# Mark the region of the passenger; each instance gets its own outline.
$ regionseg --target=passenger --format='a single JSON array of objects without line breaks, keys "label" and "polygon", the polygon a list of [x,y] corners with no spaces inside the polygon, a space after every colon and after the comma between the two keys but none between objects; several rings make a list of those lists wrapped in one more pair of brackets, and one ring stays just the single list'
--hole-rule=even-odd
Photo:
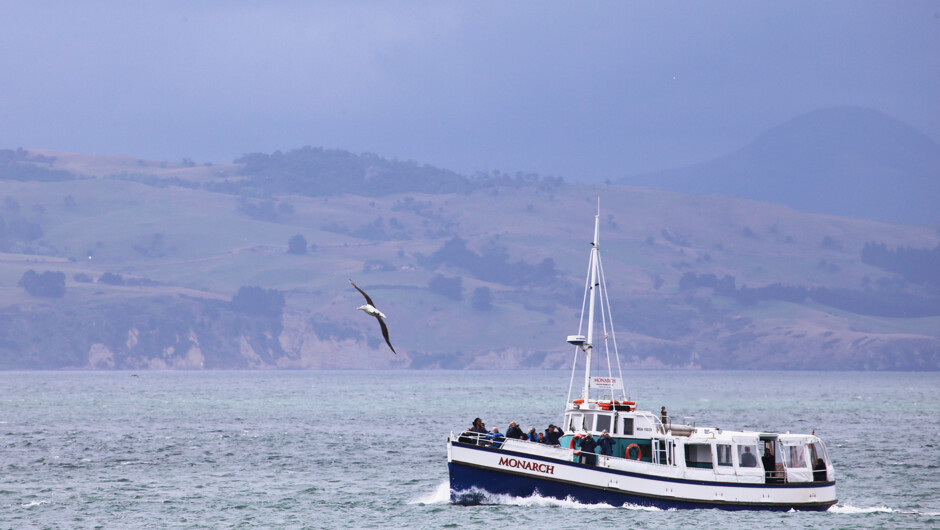
[{"label": "passenger", "polygon": [[516,422],[511,422],[506,432],[506,437],[510,439],[519,439],[523,432]]},{"label": "passenger", "polygon": [[744,446],[744,452],[741,456],[740,467],[757,467],[757,461],[755,456],[750,451],[751,448],[748,446]]},{"label": "passenger", "polygon": [[813,468],[813,480],[819,482],[823,482],[827,480],[827,469],[825,461],[821,458],[817,458],[816,462]]},{"label": "passenger", "polygon": [[487,445],[496,448],[500,448],[505,439],[504,435],[499,432],[498,427],[494,427],[492,432],[486,434]]},{"label": "passenger", "polygon": [[527,437],[530,441],[534,442],[538,442],[539,440],[538,434],[534,426],[530,426]]},{"label": "passenger", "polygon": [[485,427],[481,419],[478,417],[473,420],[472,426],[470,430],[473,432],[482,433],[486,433]]},{"label": "passenger", "polygon": [[566,434],[561,429],[552,424],[548,428],[545,433],[545,443],[549,445],[556,446],[560,445],[559,439]]},{"label": "passenger", "polygon": [[457,441],[460,443],[468,443],[466,444],[474,443],[473,434],[470,430],[471,429],[467,429],[462,432]]},{"label": "passenger", "polygon": [[765,452],[762,458],[762,463],[767,478],[767,482],[771,482],[776,480],[775,465],[775,461],[773,453],[772,453],[769,445],[765,445]]},{"label": "passenger", "polygon": [[481,422],[480,418],[475,418],[472,423],[471,427],[462,432],[457,441],[461,443],[476,443],[479,439],[480,431],[478,427],[482,422]]},{"label": "passenger", "polygon": [[483,438],[488,434],[484,424],[480,418],[475,418],[473,422],[473,426],[470,430],[472,438],[477,445],[482,445]]},{"label": "passenger", "polygon": [[591,434],[585,434],[580,443],[580,459],[581,463],[589,465],[596,465],[596,456],[595,451],[597,443]]},{"label": "passenger", "polygon": [[539,432],[538,435],[537,442],[540,443],[545,444],[547,443],[545,437],[544,433]]},{"label": "passenger", "polygon": [[612,456],[613,452],[614,440],[610,436],[607,430],[603,430],[600,438],[597,443],[601,449],[600,454],[608,456]]}]

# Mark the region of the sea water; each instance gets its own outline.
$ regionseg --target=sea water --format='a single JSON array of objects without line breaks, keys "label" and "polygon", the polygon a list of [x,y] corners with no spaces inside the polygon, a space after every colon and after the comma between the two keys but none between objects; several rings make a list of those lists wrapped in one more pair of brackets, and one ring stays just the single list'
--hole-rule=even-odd
[{"label": "sea water", "polygon": [[940,373],[757,372],[633,372],[625,374],[627,392],[640,408],[658,412],[664,404],[672,417],[694,416],[697,426],[807,433],[814,431],[825,440],[836,469],[838,504],[826,512],[727,512],[716,510],[665,511],[633,506],[584,505],[570,500],[493,496],[477,507],[449,504],[445,443],[447,433],[468,427],[474,416],[505,431],[510,421],[544,430],[549,423],[560,423],[570,381],[570,372],[428,371],[260,372],[0,372],[0,528],[217,528],[221,527],[352,528],[499,528],[844,527],[939,527],[940,519]]}]

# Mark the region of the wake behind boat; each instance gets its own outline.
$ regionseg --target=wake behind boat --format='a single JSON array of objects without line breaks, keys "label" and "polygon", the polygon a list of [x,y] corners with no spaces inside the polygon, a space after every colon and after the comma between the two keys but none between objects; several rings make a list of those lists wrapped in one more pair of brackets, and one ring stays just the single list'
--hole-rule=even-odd
[{"label": "wake behind boat", "polygon": [[[640,410],[625,395],[599,247],[599,213],[596,217],[579,334],[568,336],[568,342],[575,346],[575,358],[562,427],[566,434],[555,444],[488,436],[479,430],[451,434],[446,442],[452,502],[478,502],[488,493],[525,497],[533,495],[575,500],[584,503],[628,504],[666,508],[699,508],[793,510],[826,510],[837,502],[833,468],[823,441],[813,434],[789,434],[696,427],[694,423],[672,424],[663,408],[659,415]],[[584,379],[578,396],[571,399],[579,359],[583,357]],[[600,365],[606,360],[606,375],[592,375],[592,364]],[[595,321],[600,319],[601,333],[595,336]],[[619,377],[613,377],[612,357]],[[595,341],[603,345],[603,352],[595,348]]]}]

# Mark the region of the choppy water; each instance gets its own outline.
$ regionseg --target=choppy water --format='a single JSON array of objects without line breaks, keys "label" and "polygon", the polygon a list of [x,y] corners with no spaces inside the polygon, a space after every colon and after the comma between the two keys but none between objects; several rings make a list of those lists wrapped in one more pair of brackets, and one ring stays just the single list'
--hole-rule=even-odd
[{"label": "choppy water", "polygon": [[647,528],[704,525],[734,528],[779,527],[940,527],[940,374],[880,373],[640,372],[625,374],[632,399],[652,411],[664,404],[674,416],[694,415],[699,425],[816,433],[826,440],[837,471],[839,504],[825,513],[722,512],[717,510],[663,511],[634,507],[587,506],[568,501],[495,497],[490,506],[455,506],[448,503],[445,439],[449,431],[465,427],[475,415],[503,429],[513,420],[540,428],[559,422],[570,377],[566,372],[145,372],[138,373],[0,372],[0,528],[105,528],[352,527],[472,528],[485,526],[539,528],[579,525]]}]

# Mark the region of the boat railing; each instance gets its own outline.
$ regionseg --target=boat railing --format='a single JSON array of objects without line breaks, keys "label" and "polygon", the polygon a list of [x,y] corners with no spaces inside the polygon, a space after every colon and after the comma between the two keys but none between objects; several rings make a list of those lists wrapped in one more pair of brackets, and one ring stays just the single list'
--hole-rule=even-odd
[{"label": "boat railing", "polygon": [[460,432],[461,433],[454,438],[452,434],[452,440],[459,443],[482,446],[487,445],[487,434],[467,430]]},{"label": "boat railing", "polygon": [[466,430],[462,431],[452,431],[451,436],[451,441],[453,442],[486,447],[500,448],[507,442],[527,444],[534,447],[562,447],[559,445],[549,445],[542,442],[525,439],[507,438],[504,436],[495,437],[490,433],[482,433]]}]

